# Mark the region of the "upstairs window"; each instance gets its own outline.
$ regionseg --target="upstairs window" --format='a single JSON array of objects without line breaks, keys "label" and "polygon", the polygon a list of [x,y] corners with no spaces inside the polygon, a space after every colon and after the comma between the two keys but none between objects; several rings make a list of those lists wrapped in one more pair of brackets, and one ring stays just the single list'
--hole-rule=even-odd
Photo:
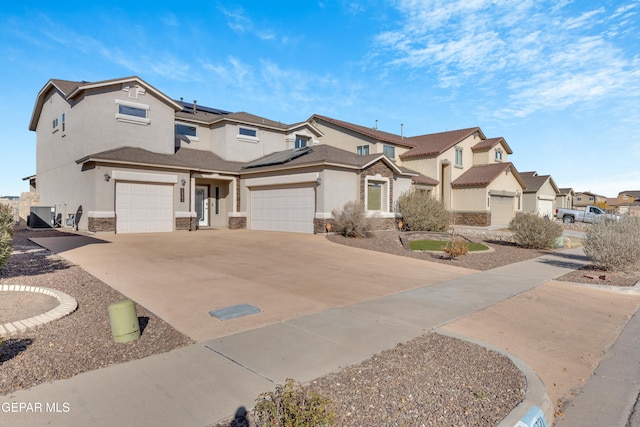
[{"label": "upstairs window", "polygon": [[117,108],[116,117],[117,120],[131,123],[144,124],[149,124],[150,122],[148,115],[150,107],[148,105],[122,100],[116,99]]},{"label": "upstairs window", "polygon": [[495,160],[498,161],[502,161],[503,159],[503,154],[502,150],[496,150],[495,153]]},{"label": "upstairs window", "polygon": [[257,138],[257,130],[248,128],[240,127],[239,130],[239,135],[253,137],[253,138]]},{"label": "upstairs window", "polygon": [[357,146],[357,148],[356,150],[358,155],[368,155],[370,154],[369,149],[369,145],[360,145],[362,146]]},{"label": "upstairs window", "polygon": [[462,167],[463,163],[463,152],[462,148],[456,148],[455,151],[455,166]]},{"label": "upstairs window", "polygon": [[183,136],[191,137],[193,138],[197,137],[197,130],[196,126],[194,126],[183,124],[177,124],[176,123],[175,128],[176,135]]},{"label": "upstairs window", "polygon": [[393,159],[395,158],[395,146],[385,145],[383,147],[383,154],[387,157]]},{"label": "upstairs window", "polygon": [[308,143],[308,138],[297,136],[295,142],[294,148],[298,149],[301,148],[307,147]]},{"label": "upstairs window", "polygon": [[57,117],[52,120],[52,133],[54,133],[58,131],[59,129],[59,121],[58,117]]},{"label": "upstairs window", "polygon": [[65,113],[62,113],[61,117],[61,121],[62,131],[64,133],[66,129],[65,126]]}]

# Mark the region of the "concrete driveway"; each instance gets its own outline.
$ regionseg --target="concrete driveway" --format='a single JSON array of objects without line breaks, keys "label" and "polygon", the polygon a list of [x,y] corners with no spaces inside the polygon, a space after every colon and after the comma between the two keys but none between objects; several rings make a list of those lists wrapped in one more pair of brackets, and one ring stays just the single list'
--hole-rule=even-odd
[{"label": "concrete driveway", "polygon": [[[159,316],[176,328],[197,341],[208,340],[298,317],[460,277],[476,271],[403,257],[348,247],[328,242],[324,236],[239,230],[201,230],[196,232],[154,233],[148,234],[97,235],[95,239],[78,236],[32,239],[39,244],[61,255]],[[208,311],[247,303],[260,309],[261,313],[224,321],[211,316]]]}]

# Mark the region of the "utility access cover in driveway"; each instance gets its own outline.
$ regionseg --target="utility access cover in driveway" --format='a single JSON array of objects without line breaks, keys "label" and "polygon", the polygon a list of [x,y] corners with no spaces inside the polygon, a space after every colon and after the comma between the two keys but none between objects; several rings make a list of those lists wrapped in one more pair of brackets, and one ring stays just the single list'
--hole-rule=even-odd
[{"label": "utility access cover in driveway", "polygon": [[209,312],[210,315],[224,321],[236,318],[250,315],[259,313],[262,311],[257,307],[253,306],[249,304],[241,304],[239,305],[233,306],[210,311]]}]

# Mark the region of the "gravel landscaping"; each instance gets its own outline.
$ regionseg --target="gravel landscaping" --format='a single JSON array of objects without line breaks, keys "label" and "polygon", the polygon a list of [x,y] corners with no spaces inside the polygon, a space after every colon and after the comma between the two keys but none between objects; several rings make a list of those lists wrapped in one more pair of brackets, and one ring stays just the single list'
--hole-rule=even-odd
[{"label": "gravel landscaping", "polygon": [[[339,426],[481,426],[496,425],[523,399],[526,386],[524,377],[507,357],[471,343],[438,334],[429,333],[376,355],[370,359],[316,380],[307,386],[334,401]],[[19,284],[52,288],[66,293],[78,301],[78,309],[69,316],[18,335],[6,338],[0,350],[0,396],[42,383],[71,377],[80,373],[164,352],[194,343],[181,333],[138,304],[137,313],[141,321],[142,333],[140,340],[124,344],[113,343],[107,311],[109,304],[126,299],[122,295],[80,268],[30,242],[29,237],[60,236],[60,231],[30,232],[23,228],[16,230],[14,237],[14,252],[9,264],[0,270],[0,284]],[[332,242],[478,270],[484,270],[540,256],[546,252],[524,249],[499,240],[471,239],[486,243],[492,251],[470,254],[451,260],[439,253],[413,252],[407,249],[409,239],[424,237],[396,232],[379,232],[369,239],[347,239],[338,235],[327,235]],[[216,425],[254,425],[249,417]],[[0,310],[4,316],[15,316],[6,303]]]}]

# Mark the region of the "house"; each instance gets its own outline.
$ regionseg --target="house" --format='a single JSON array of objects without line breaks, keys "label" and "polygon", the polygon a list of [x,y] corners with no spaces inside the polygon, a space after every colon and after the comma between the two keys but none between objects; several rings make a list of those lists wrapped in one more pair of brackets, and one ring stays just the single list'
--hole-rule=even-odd
[{"label": "house", "polygon": [[54,207],[63,224],[71,224],[81,230],[124,233],[187,230],[209,227],[243,228],[313,233],[325,231],[334,210],[341,210],[347,201],[360,201],[378,228],[395,228],[399,215],[396,211],[398,197],[412,188],[430,192],[455,214],[456,224],[485,225],[506,225],[522,207],[522,196],[525,185],[507,156],[513,152],[504,138],[486,138],[479,127],[408,137],[350,123],[315,114],[301,123],[285,124],[245,112],[232,112],[173,99],[137,76],[94,82],[51,79],[38,93],[28,129],[36,132],[36,175],[32,185],[37,187],[40,205]]},{"label": "house", "polygon": [[640,191],[622,191],[617,195],[616,202],[617,212],[624,215],[636,216],[640,216]]},{"label": "house", "polygon": [[385,151],[358,152],[343,149],[339,135],[335,139],[325,135],[314,120],[288,125],[244,112],[231,112],[172,99],[137,76],[95,82],[80,82],[52,79],[38,93],[28,129],[36,132],[36,178],[41,206],[55,207],[57,213],[81,230],[124,233],[193,230],[200,227],[226,227],[313,233],[325,230],[334,210],[353,200],[360,200],[381,229],[396,227],[395,206],[399,195],[416,185],[434,185],[433,181],[402,165]]},{"label": "house", "polygon": [[430,192],[444,203],[446,207],[454,213],[456,224],[487,226],[492,225],[506,226],[521,208],[521,197],[525,186],[513,164],[509,162],[507,156],[513,152],[504,138],[486,138],[479,127],[409,137],[380,131],[376,129],[358,125],[315,114],[308,121],[323,133],[319,140],[356,153],[382,153],[400,165],[420,173],[413,177],[414,187]]},{"label": "house", "polygon": [[589,192],[576,192],[573,201],[573,205],[575,209],[584,209],[588,205],[594,205],[602,208],[606,208],[606,196],[599,195]]},{"label": "house", "polygon": [[556,198],[556,208],[573,209],[573,200],[575,193],[572,188],[559,188],[559,192]]},{"label": "house", "polygon": [[534,171],[529,172],[520,172],[520,175],[526,186],[523,199],[523,211],[528,212],[535,213],[543,217],[553,218],[556,207],[556,200],[560,192],[554,181],[550,175],[539,175]]}]

